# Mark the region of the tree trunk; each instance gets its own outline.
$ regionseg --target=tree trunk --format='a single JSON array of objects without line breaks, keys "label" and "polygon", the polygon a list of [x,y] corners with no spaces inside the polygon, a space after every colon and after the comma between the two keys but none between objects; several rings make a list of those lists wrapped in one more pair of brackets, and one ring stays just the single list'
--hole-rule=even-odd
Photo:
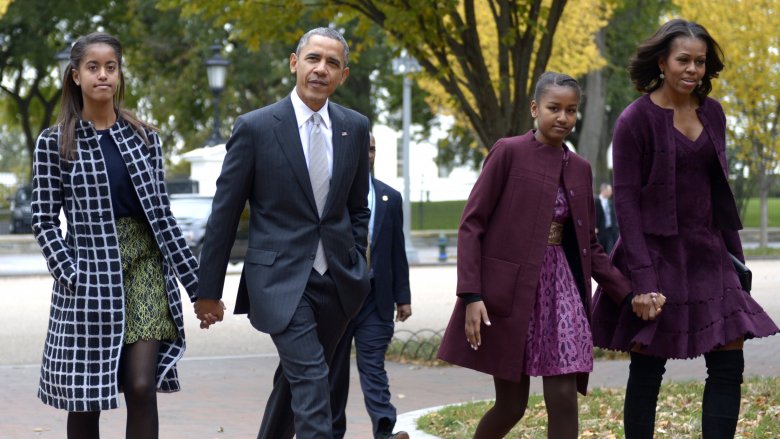
[{"label": "tree trunk", "polygon": [[[578,137],[577,152],[591,164],[594,175],[593,182],[593,191],[598,192],[599,185],[604,182],[610,182],[610,178],[606,158],[606,152],[608,147],[606,101],[607,88],[605,78],[605,69],[599,69],[588,73],[584,81],[585,85],[584,95],[585,101],[583,113],[582,131]],[[596,34],[596,42],[599,48],[603,50],[604,42],[604,31],[603,29]]]},{"label": "tree trunk", "polygon": [[760,215],[760,247],[764,248],[768,247],[768,202],[770,177],[763,171],[759,177]]}]

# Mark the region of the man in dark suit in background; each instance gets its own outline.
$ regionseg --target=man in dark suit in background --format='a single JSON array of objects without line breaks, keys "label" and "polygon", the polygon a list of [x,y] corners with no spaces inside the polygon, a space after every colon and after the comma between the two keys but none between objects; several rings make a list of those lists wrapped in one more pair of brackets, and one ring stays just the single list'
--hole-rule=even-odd
[{"label": "man in dark suit in background", "polygon": [[[370,272],[371,290],[360,312],[350,323],[336,350],[331,366],[331,405],[333,413],[333,438],[341,439],[346,431],[346,420],[345,411],[349,390],[350,356],[353,338],[355,342],[358,370],[366,408],[371,419],[375,439],[409,439],[407,432],[393,432],[396,420],[396,410],[391,401],[388,378],[385,368],[385,354],[394,333],[394,310],[396,321],[405,321],[411,314],[409,275],[403,230],[402,199],[400,193],[379,180],[372,178],[368,198],[371,217],[369,222]],[[374,136],[370,135],[369,162],[372,172],[376,152]]]},{"label": "man in dark suit in background", "polygon": [[328,101],[330,96],[348,76],[348,44],[337,30],[319,27],[305,34],[290,57],[290,71],[296,75],[296,85],[288,98],[241,116],[236,120],[216,190],[200,261],[199,286],[195,310],[204,327],[222,319],[221,299],[227,265],[239,218],[248,199],[250,206],[249,242],[234,312],[248,313],[252,326],[271,335],[280,359],[258,437],[268,439],[302,438],[332,438],[332,421],[329,400],[328,364],[349,320],[358,312],[370,288],[365,254],[370,213],[367,203],[369,170],[368,161],[369,130],[367,117]]},{"label": "man in dark suit in background", "polygon": [[597,239],[607,254],[610,254],[618,238],[619,234],[612,196],[612,186],[608,183],[602,183],[600,186],[600,194],[595,197],[596,225]]}]

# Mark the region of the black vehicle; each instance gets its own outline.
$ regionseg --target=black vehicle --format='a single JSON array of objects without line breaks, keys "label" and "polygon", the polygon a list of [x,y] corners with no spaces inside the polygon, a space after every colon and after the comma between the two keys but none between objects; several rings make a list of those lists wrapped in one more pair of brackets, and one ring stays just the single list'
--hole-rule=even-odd
[{"label": "black vehicle", "polygon": [[[206,225],[211,212],[213,197],[209,196],[193,194],[174,194],[169,197],[171,205],[171,210],[174,215],[188,245],[195,256],[199,258],[205,237]],[[230,259],[233,263],[242,262],[245,257],[248,245],[249,223],[249,210],[245,207],[240,219],[235,242],[232,247]]]},{"label": "black vehicle", "polygon": [[10,233],[32,233],[31,224],[31,196],[32,188],[29,184],[18,187],[15,194],[10,200],[11,219],[9,229]]}]

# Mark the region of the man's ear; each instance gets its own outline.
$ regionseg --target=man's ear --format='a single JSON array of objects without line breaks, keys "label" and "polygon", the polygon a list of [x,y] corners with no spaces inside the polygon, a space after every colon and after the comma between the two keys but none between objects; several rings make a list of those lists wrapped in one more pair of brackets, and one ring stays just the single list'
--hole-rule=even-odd
[{"label": "man's ear", "polygon": [[296,74],[297,70],[297,65],[298,59],[297,61],[297,56],[294,52],[290,54],[290,59],[289,63],[290,67],[290,71],[292,74]]},{"label": "man's ear", "polygon": [[349,67],[345,67],[342,73],[342,77],[340,82],[339,85],[343,85],[349,75]]}]

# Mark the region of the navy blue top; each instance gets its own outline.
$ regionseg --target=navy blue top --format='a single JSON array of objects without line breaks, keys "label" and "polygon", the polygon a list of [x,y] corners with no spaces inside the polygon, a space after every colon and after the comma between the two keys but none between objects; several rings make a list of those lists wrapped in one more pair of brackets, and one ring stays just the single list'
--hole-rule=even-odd
[{"label": "navy blue top", "polygon": [[109,182],[112,206],[115,219],[125,217],[144,217],[144,212],[135,190],[128,170],[115,141],[110,134],[110,129],[104,130],[97,130],[101,150],[103,155]]}]

